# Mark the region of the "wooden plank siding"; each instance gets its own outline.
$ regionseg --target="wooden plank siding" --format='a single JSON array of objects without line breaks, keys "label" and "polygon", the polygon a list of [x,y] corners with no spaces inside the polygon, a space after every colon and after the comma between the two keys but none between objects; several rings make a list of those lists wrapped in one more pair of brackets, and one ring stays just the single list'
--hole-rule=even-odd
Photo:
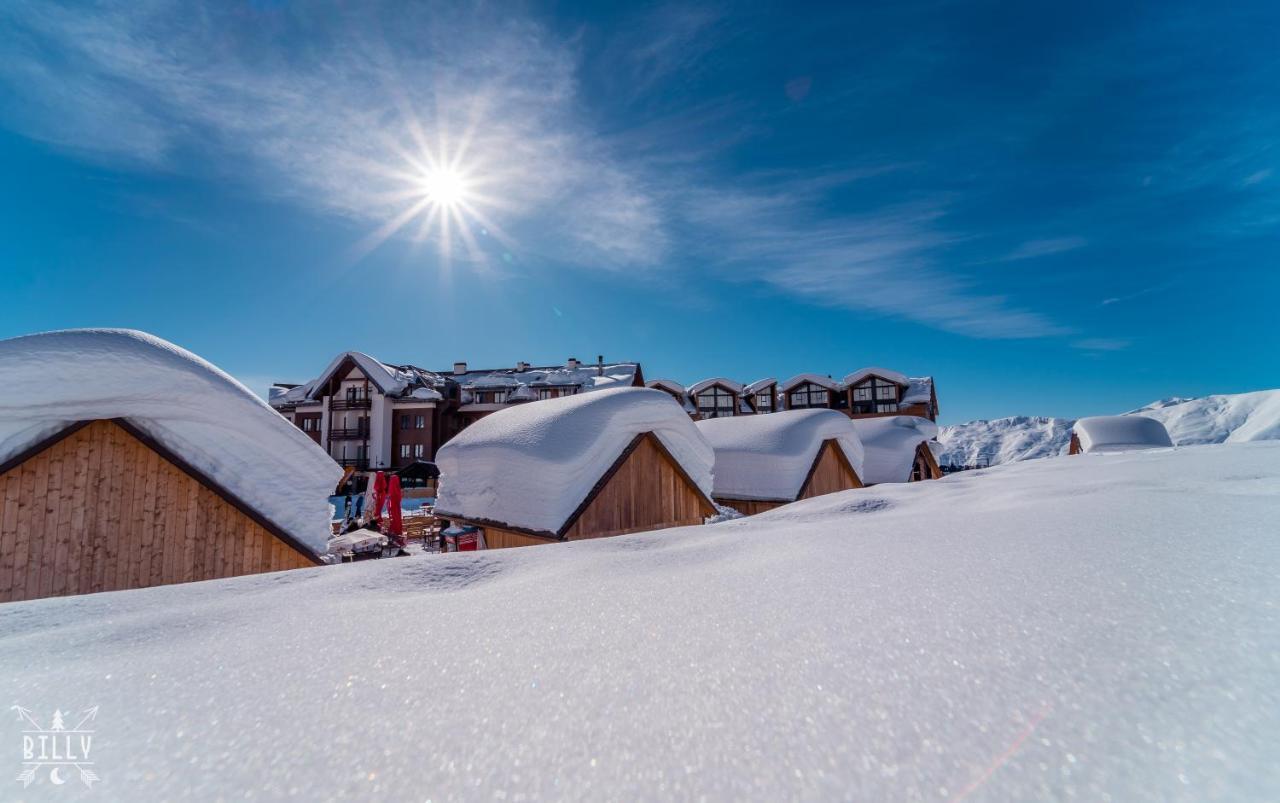
[{"label": "wooden plank siding", "polygon": [[118,424],[106,420],[91,422],[0,473],[0,602],[98,592],[312,566],[315,560],[293,548],[221,495]]},{"label": "wooden plank siding", "polygon": [[725,497],[717,497],[715,501],[721,505],[732,508],[745,516],[749,516],[775,509],[789,503],[785,501],[770,501],[737,499]]}]

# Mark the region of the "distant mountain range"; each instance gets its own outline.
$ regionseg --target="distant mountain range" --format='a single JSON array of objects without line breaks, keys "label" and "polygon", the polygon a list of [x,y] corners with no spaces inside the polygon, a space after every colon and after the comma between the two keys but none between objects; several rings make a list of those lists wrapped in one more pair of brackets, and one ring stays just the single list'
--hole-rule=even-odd
[{"label": "distant mountain range", "polygon": [[[1180,445],[1280,439],[1280,389],[1238,394],[1165,399],[1125,413],[1155,418],[1165,424],[1174,443]],[[938,439],[944,448],[938,459],[942,465],[989,465],[1058,455],[1067,453],[1074,419],[1035,417],[1013,417],[991,420],[983,420],[941,427]]]}]

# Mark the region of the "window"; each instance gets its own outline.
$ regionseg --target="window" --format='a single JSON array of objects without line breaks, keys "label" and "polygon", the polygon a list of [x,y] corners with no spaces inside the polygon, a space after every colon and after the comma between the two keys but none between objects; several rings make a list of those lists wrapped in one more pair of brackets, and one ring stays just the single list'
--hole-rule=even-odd
[{"label": "window", "polygon": [[800,389],[790,395],[790,406],[794,409],[813,407],[829,407],[829,399],[827,390],[818,387],[810,384],[800,385]]},{"label": "window", "polygon": [[757,410],[762,411],[768,411],[772,410],[772,392],[762,392],[755,397]]},{"label": "window", "polygon": [[408,430],[410,427],[410,416],[407,414],[402,414],[400,417],[400,430]]},{"label": "window", "polygon": [[735,395],[727,389],[719,385],[715,385],[697,394],[697,405],[699,413],[706,418],[732,416],[735,402]]},{"label": "window", "polygon": [[304,431],[312,431],[312,419],[308,418],[306,419],[301,419],[300,422],[301,429]]},{"label": "window", "polygon": [[876,412],[881,413],[898,412],[898,405],[895,403],[876,403]]},{"label": "window", "polygon": [[877,400],[892,400],[896,401],[897,397],[897,387],[891,384],[885,384],[877,383],[876,390],[876,396]]},{"label": "window", "polygon": [[400,458],[408,458],[410,455],[410,444],[401,444],[400,449]]},{"label": "window", "polygon": [[540,400],[546,400],[556,397],[556,390],[549,388],[542,388],[537,391],[539,401]]},{"label": "window", "polygon": [[854,387],[854,401],[870,401],[872,397],[872,388],[868,385],[863,386]]},{"label": "window", "polygon": [[425,446],[422,444],[415,444],[413,448],[413,453],[415,458],[420,458],[424,456]]},{"label": "window", "polygon": [[508,395],[506,391],[496,391],[493,395],[493,403],[500,404],[505,402]]},{"label": "window", "polygon": [[878,377],[870,377],[852,388],[852,414],[865,414],[889,412],[896,412],[898,408],[897,403],[900,390],[898,386],[892,382]]},{"label": "window", "polygon": [[426,417],[423,415],[416,415],[414,423],[414,428],[419,429],[425,429],[426,423]]}]

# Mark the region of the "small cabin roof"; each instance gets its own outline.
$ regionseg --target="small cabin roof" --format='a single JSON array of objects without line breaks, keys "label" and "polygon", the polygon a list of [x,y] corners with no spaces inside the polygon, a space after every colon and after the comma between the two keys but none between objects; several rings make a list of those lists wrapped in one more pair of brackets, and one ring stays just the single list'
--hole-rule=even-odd
[{"label": "small cabin roof", "polygon": [[766,415],[738,416],[709,419],[697,422],[697,427],[715,451],[714,496],[726,498],[771,501],[796,499],[824,442],[834,439],[855,472],[861,477],[864,454],[862,445],[847,416],[838,411],[829,409],[807,409],[778,412]]},{"label": "small cabin roof", "polygon": [[843,380],[843,384],[847,387],[858,383],[871,376],[877,376],[890,381],[900,386],[908,386],[909,378],[903,373],[889,369],[878,367],[865,367],[846,375]]},{"label": "small cabin roof", "polygon": [[82,421],[121,419],[199,472],[271,524],[321,555],[330,533],[328,497],[344,472],[319,446],[240,383],[205,360],[173,344],[143,332],[121,329],[83,329],[58,331],[0,340],[0,374],[6,381],[0,404],[0,463],[20,457],[23,452]]},{"label": "small cabin roof", "polygon": [[741,394],[743,390],[743,385],[736,381],[721,377],[705,379],[694,384],[689,387],[688,391],[691,395],[695,395],[715,385],[719,385],[727,389],[736,394]]},{"label": "small cabin roof", "polygon": [[439,449],[436,460],[442,475],[437,502],[438,515],[476,521],[490,521],[521,529],[557,534],[606,474],[639,435],[652,432],[680,468],[705,495],[711,496],[714,453],[684,410],[669,394],[656,389],[628,387],[562,397],[503,409],[470,425]]},{"label": "small cabin roof", "polygon": [[828,376],[811,373],[803,373],[792,377],[780,385],[779,389],[784,392],[788,391],[804,383],[810,383],[818,385],[829,390],[837,391],[843,388],[841,384]]},{"label": "small cabin roof", "polygon": [[852,419],[851,424],[860,436],[865,452],[863,480],[867,483],[905,482],[909,480],[918,447],[936,438],[938,433],[938,426],[927,419],[915,416],[885,416],[881,417]]},{"label": "small cabin roof", "polygon": [[1080,442],[1081,450],[1086,453],[1127,451],[1174,446],[1164,424],[1154,419],[1136,415],[1086,417],[1075,422],[1073,429]]},{"label": "small cabin roof", "polygon": [[646,382],[646,387],[665,390],[683,397],[687,392],[684,386],[674,380],[666,379],[656,379]]}]

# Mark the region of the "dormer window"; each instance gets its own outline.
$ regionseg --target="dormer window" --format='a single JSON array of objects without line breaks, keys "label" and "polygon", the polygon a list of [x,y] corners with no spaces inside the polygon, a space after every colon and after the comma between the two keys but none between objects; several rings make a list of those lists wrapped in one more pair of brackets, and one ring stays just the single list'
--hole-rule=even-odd
[{"label": "dormer window", "polygon": [[871,377],[852,387],[851,392],[853,406],[852,413],[857,414],[884,413],[897,412],[900,389],[898,385],[890,381],[877,377]]},{"label": "dormer window", "polygon": [[718,385],[715,385],[697,394],[697,405],[699,414],[706,418],[732,416],[734,405],[734,393]]}]

